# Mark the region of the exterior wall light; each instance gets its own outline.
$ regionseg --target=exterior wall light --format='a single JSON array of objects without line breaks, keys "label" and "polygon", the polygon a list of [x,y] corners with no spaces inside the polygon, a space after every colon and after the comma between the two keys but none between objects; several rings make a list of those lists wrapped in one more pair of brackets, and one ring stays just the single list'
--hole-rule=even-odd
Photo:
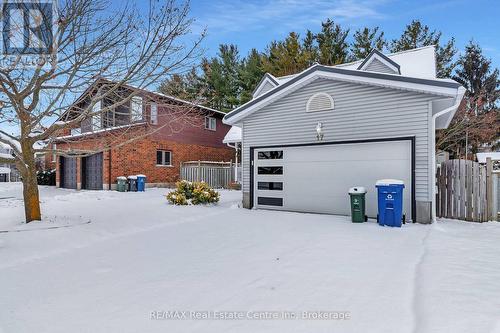
[{"label": "exterior wall light", "polygon": [[323,126],[321,122],[318,122],[316,127],[316,131],[317,135],[316,133],[317,139],[318,141],[322,141],[323,139],[324,134],[323,133]]}]

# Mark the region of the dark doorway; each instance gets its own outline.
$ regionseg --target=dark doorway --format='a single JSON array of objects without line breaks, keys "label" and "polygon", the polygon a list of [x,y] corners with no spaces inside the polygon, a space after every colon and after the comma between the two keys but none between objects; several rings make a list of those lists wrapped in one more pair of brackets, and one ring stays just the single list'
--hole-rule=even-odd
[{"label": "dark doorway", "polygon": [[103,190],[103,156],[102,152],[82,158],[82,188],[92,190]]}]

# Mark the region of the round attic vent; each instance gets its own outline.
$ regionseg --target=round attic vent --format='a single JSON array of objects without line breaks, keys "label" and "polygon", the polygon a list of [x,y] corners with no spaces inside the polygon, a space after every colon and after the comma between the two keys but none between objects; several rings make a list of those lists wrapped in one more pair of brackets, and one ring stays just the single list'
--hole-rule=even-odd
[{"label": "round attic vent", "polygon": [[310,97],[306,105],[306,112],[312,112],[325,111],[334,109],[334,103],[333,99],[329,94],[325,93],[316,93]]}]

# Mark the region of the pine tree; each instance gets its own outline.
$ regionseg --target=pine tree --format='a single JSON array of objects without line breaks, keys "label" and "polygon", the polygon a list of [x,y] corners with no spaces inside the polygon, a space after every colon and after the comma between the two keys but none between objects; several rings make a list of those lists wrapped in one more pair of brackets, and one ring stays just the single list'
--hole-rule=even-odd
[{"label": "pine tree", "polygon": [[197,72],[197,67],[192,67],[191,70],[184,74],[174,74],[168,79],[167,79],[161,83],[158,89],[159,92],[164,94],[185,100],[193,102],[201,103],[204,101],[200,101],[200,95],[204,90],[201,80]]},{"label": "pine tree", "polygon": [[302,45],[302,49],[303,57],[305,62],[308,67],[312,65],[317,62],[318,62],[319,58],[319,53],[318,48],[316,44],[316,36],[309,30],[307,30],[305,37],[303,40]]},{"label": "pine tree", "polygon": [[[499,70],[492,68],[491,61],[485,58],[480,47],[475,43],[471,41],[466,47],[464,54],[458,58],[456,73],[454,79],[460,83],[467,89],[464,100],[448,128],[439,132],[437,136],[437,146],[444,150],[453,151],[458,158],[466,152],[474,154],[481,145],[493,143],[500,137],[500,114],[499,110],[500,96],[500,89]],[[467,136],[468,147],[466,147],[466,138]]]},{"label": "pine tree", "polygon": [[453,58],[457,51],[455,47],[455,42],[454,37],[445,43],[441,44],[441,38],[442,34],[440,31],[432,30],[426,25],[424,25],[418,20],[413,20],[406,28],[399,39],[392,40],[391,45],[391,52],[395,52],[407,50],[425,46],[436,45],[436,56],[437,76],[443,78],[450,77],[456,63],[453,62]]},{"label": "pine tree", "polygon": [[315,36],[318,43],[319,51],[319,62],[324,65],[335,65],[347,62],[349,59],[349,45],[346,41],[350,30],[343,30],[340,25],[336,24],[328,18],[326,22],[322,22],[322,31]]},{"label": "pine tree", "polygon": [[299,36],[296,32],[291,32],[284,41],[274,41],[267,47],[263,61],[263,70],[276,76],[283,76],[297,73],[308,67],[307,62],[303,54],[302,46],[300,42]]},{"label": "pine tree", "polygon": [[477,43],[470,41],[465,50],[465,54],[461,55],[457,63],[458,65],[455,76],[453,78],[467,89],[466,97],[469,102],[471,110],[476,114],[488,112],[497,107],[500,100],[500,91],[499,70],[491,67],[491,61],[484,56],[480,47]]},{"label": "pine tree", "polygon": [[252,99],[252,94],[257,85],[260,81],[262,77],[265,73],[262,68],[262,58],[260,53],[256,49],[252,49],[247,56],[242,62],[239,73],[239,80],[241,88],[240,105]]},{"label": "pine tree", "polygon": [[378,32],[380,27],[376,27],[372,29],[366,27],[361,30],[357,30],[354,35],[354,41],[352,46],[351,51],[354,57],[359,60],[364,59],[369,55],[372,50],[376,50],[381,51],[387,46],[387,42],[384,36],[384,32]]},{"label": "pine tree", "polygon": [[239,79],[239,71],[241,63],[237,46],[232,44],[220,44],[217,56],[210,59],[204,59],[202,62],[202,71],[203,69],[202,81],[205,88],[204,95],[207,106],[226,112],[231,110],[239,105],[239,94],[240,90]]}]

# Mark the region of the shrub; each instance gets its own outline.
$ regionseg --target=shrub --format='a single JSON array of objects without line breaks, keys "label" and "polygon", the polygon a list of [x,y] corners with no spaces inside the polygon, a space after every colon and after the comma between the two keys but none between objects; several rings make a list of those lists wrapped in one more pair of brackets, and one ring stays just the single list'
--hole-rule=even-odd
[{"label": "shrub", "polygon": [[194,204],[192,205],[204,204],[217,203],[220,197],[219,193],[211,188],[207,183],[203,182],[189,182],[184,180],[176,183],[176,190],[168,193],[166,197],[169,202],[176,205],[183,205]]},{"label": "shrub", "polygon": [[56,185],[56,170],[52,169],[54,170],[49,170],[37,171],[37,183],[40,185],[49,185],[53,186]]}]

